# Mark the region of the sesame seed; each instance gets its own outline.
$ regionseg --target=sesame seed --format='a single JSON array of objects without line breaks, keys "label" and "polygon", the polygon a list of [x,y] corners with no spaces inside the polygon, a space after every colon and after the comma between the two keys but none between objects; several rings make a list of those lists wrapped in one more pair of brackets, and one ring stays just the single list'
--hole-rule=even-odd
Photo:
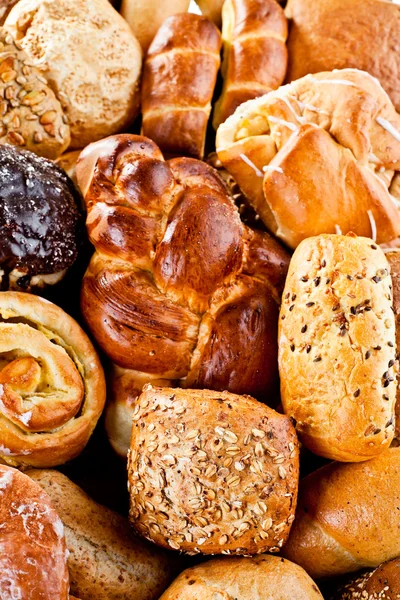
[{"label": "sesame seed", "polygon": [[306,347],[306,352],[307,354],[310,353],[311,349],[311,345],[308,344]]},{"label": "sesame seed", "polygon": [[308,282],[308,277],[304,276],[302,278],[301,276],[301,281],[304,282]]},{"label": "sesame seed", "polygon": [[304,325],[301,329],[301,333],[305,333],[307,330],[307,325]]},{"label": "sesame seed", "polygon": [[289,307],[289,311],[292,311],[293,310],[295,305],[293,304]]},{"label": "sesame seed", "polygon": [[323,359],[322,358],[321,356],[317,356],[317,357],[313,359],[313,362],[319,362]]},{"label": "sesame seed", "polygon": [[318,287],[320,283],[321,279],[320,277],[316,277],[316,279],[315,277],[313,281],[314,281],[315,288],[316,287]]},{"label": "sesame seed", "polygon": [[315,302],[310,302],[306,303],[307,308],[308,307],[311,307],[315,305]]},{"label": "sesame seed", "polygon": [[353,394],[354,397],[356,398],[360,396],[360,389],[357,389]]}]

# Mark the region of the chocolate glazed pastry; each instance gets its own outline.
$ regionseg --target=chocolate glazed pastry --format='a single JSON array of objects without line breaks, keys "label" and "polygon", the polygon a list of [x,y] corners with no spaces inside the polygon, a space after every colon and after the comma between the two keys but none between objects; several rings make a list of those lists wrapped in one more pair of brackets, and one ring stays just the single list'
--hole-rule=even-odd
[{"label": "chocolate glazed pastry", "polygon": [[77,204],[79,197],[72,182],[62,170],[51,162],[26,151],[21,151],[9,145],[0,146],[0,270],[1,289],[15,289],[26,291],[33,287],[42,287],[47,284],[57,283],[77,258],[81,230],[81,219]]}]

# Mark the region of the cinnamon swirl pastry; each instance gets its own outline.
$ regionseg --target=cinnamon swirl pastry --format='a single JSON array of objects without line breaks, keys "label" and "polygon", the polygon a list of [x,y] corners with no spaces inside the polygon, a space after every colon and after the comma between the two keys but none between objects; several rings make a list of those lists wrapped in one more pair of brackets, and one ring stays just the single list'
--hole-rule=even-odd
[{"label": "cinnamon swirl pastry", "polygon": [[5,292],[0,295],[0,458],[14,466],[30,465],[37,467],[47,467],[59,465],[77,456],[85,446],[101,414],[105,400],[105,386],[103,370],[95,350],[86,335],[77,323],[59,307],[39,297],[19,292]]}]

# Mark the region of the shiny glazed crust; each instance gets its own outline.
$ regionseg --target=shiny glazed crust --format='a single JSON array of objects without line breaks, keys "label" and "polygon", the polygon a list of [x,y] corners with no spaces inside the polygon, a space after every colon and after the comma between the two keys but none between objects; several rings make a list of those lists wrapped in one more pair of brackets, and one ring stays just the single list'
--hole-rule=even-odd
[{"label": "shiny glazed crust", "polygon": [[308,476],[300,483],[299,498],[295,521],[288,541],[283,550],[284,556],[300,565],[314,578],[337,575],[355,571],[365,567],[376,567],[383,562],[399,556],[400,550],[400,541],[397,533],[400,526],[400,448],[390,448],[379,456],[365,462],[348,464],[340,463],[332,463]]},{"label": "shiny glazed crust", "polygon": [[85,446],[101,414],[105,400],[105,384],[103,371],[98,356],[87,336],[76,322],[60,308],[46,300],[33,295],[16,292],[1,292],[0,297],[0,382],[1,386],[0,411],[0,457],[10,465],[28,465],[38,467],[59,465],[77,456]]},{"label": "shiny glazed crust", "polygon": [[220,392],[158,388],[147,385],[137,401],[134,413],[131,446],[128,458],[128,472],[131,503],[130,518],[133,526],[142,535],[161,546],[191,553],[249,555],[269,551],[277,553],[286,540],[293,520],[297,493],[299,460],[297,439],[290,420],[250,397]]},{"label": "shiny glazed crust", "polygon": [[398,237],[400,229],[398,171],[400,167],[400,117],[377,80],[366,73],[351,68],[307,76],[264,96],[244,103],[219,128],[217,134],[217,152],[222,163],[233,176],[268,228],[293,249],[304,239],[321,233],[354,232],[383,243]]},{"label": "shiny glazed crust", "polygon": [[244,102],[260,96],[278,87],[282,84],[285,77],[287,66],[287,56],[286,41],[288,33],[288,26],[283,10],[275,0],[229,0],[224,3],[222,17],[223,21],[222,36],[224,47],[224,56],[222,66],[222,72],[224,79],[222,94],[215,106],[213,121],[213,125],[215,129],[231,115]]},{"label": "shiny glazed crust", "polygon": [[220,63],[221,36],[219,30],[206,18],[190,13],[183,13],[167,18],[163,23],[157,33],[149,49],[144,64],[142,88],[142,110],[143,114],[142,133],[152,139],[168,155],[190,156],[196,158],[203,158],[206,132],[213,94]]},{"label": "shiny glazed crust", "polygon": [[38,484],[17,470],[0,464],[0,591],[0,597],[6,599],[41,600],[68,600],[69,582],[67,563],[67,552],[63,524],[53,507],[49,497]]},{"label": "shiny glazed crust", "polygon": [[216,171],[204,163],[193,159],[183,158],[165,162],[158,147],[146,137],[119,135],[90,146],[82,153],[77,166],[77,176],[88,210],[87,226],[90,238],[96,249],[83,282],[81,302],[82,312],[99,345],[118,366],[132,371],[113,385],[113,416],[107,415],[107,424],[114,447],[128,449],[132,403],[145,382],[156,380],[155,385],[176,385],[251,393],[259,399],[272,397],[277,384],[277,327],[278,307],[288,264],[288,254],[267,234],[252,230],[241,223],[238,211]]}]

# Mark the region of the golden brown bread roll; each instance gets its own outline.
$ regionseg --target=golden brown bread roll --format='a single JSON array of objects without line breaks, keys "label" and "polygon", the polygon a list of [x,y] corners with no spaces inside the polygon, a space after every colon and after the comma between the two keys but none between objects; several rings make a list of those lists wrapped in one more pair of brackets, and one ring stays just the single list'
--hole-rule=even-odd
[{"label": "golden brown bread roll", "polygon": [[222,71],[224,82],[221,96],[215,106],[213,121],[213,125],[215,129],[233,113],[239,105],[246,101],[260,96],[280,86],[285,78],[287,66],[287,56],[286,41],[288,33],[288,26],[283,10],[275,0],[227,0],[223,6],[223,20],[222,37],[224,45],[224,56],[222,66]]},{"label": "golden brown bread roll", "polygon": [[398,533],[400,526],[400,448],[390,448],[383,453],[367,462],[346,464],[342,463],[331,463],[308,476],[300,483],[299,496],[295,522],[283,551],[284,556],[300,565],[314,578],[336,575],[359,570],[364,567],[377,567],[381,562],[400,556],[400,540]]},{"label": "golden brown bread roll", "polygon": [[190,0],[168,0],[168,2],[156,0],[122,0],[120,12],[131,28],[136,38],[141,45],[144,52],[146,53],[157,31],[164,21],[167,18],[178,13],[183,13],[188,11]]},{"label": "golden brown bread roll", "polygon": [[128,456],[128,470],[130,497],[130,517],[133,527],[146,538],[164,547],[184,551],[190,554],[257,554],[267,551],[278,552],[286,540],[293,520],[296,503],[298,479],[298,442],[291,420],[250,397],[221,392],[157,388],[147,385],[137,401],[134,413],[131,446]]},{"label": "golden brown bread roll", "polygon": [[288,43],[289,59],[288,82],[310,73],[350,67],[367,71],[377,78],[391,98],[397,110],[400,110],[400,89],[398,83],[398,73],[400,69],[400,57],[397,42],[400,36],[400,8],[397,1],[388,0],[317,0],[289,0],[286,9],[286,14],[291,20],[290,34]]},{"label": "golden brown bread roll", "polygon": [[262,555],[249,558],[223,558],[211,560],[205,563],[187,569],[179,576],[160,598],[160,600],[295,600],[322,600],[322,596],[316,585],[303,569],[297,565],[277,556]]},{"label": "golden brown bread roll", "polygon": [[302,241],[296,250],[291,261],[285,287],[279,322],[279,360],[282,403],[285,413],[295,419],[297,431],[304,445],[315,453],[330,459],[351,462],[363,461],[377,455],[390,445],[394,434],[394,412],[397,373],[395,323],[392,308],[390,267],[381,249],[369,239],[355,236],[323,235]]},{"label": "golden brown bread roll", "polygon": [[24,148],[44,157],[54,159],[67,149],[70,143],[70,131],[66,118],[60,104],[39,69],[33,66],[31,61],[21,47],[5,29],[0,28],[0,126],[0,144],[10,144]]},{"label": "golden brown bread roll", "polygon": [[64,475],[54,470],[35,470],[27,470],[27,475],[40,485],[50,497],[54,507],[64,524],[67,547],[69,551],[68,565],[69,569],[71,592],[83,600],[117,600],[121,598],[132,600],[156,600],[172,579],[174,572],[171,559],[159,549],[150,546],[132,535],[127,520],[118,514],[94,502],[77,486]]},{"label": "golden brown bread roll", "polygon": [[60,102],[67,116],[71,132],[71,148],[81,148],[94,141],[126,128],[138,113],[140,101],[139,84],[142,62],[142,51],[129,26],[107,0],[19,0],[8,16],[4,26],[21,45],[34,65],[41,69]]},{"label": "golden brown bread roll", "polygon": [[203,15],[215,23],[219,27],[221,27],[222,17],[221,18],[222,7],[225,0],[195,0],[200,9]]},{"label": "golden brown bread roll", "polygon": [[85,446],[101,414],[105,400],[105,385],[103,371],[95,349],[79,325],[59,307],[39,297],[19,292],[1,292],[0,300],[0,457],[13,466],[28,465],[38,467],[59,465],[77,456]]},{"label": "golden brown bread roll", "polygon": [[68,600],[69,582],[67,563],[67,551],[63,525],[53,506],[49,497],[38,484],[17,470],[0,464],[0,599],[5,600]]},{"label": "golden brown bread roll", "polygon": [[221,36],[217,28],[204,17],[190,13],[183,13],[167,18],[158,31],[149,49],[144,64],[142,87],[142,110],[143,114],[142,133],[152,139],[166,154],[199,158],[203,158],[207,125],[211,109],[211,103],[220,63]]},{"label": "golden brown bread roll", "polygon": [[373,238],[382,243],[398,237],[400,224],[399,208],[400,190],[397,184],[400,165],[400,117],[376,79],[360,71],[348,69],[307,76],[262,97],[245,103],[219,127],[217,134],[217,150],[219,158],[236,180],[268,228],[293,249],[304,239],[321,233],[350,232]]},{"label": "golden brown bread roll", "polygon": [[145,383],[153,380],[156,385],[208,388],[250,394],[271,401],[277,384],[277,330],[278,308],[289,261],[288,254],[269,235],[244,226],[224,184],[214,169],[202,162],[186,158],[165,162],[158,147],[146,137],[119,135],[90,146],[82,153],[77,166],[77,176],[88,210],[87,226],[90,238],[97,249],[83,281],[81,304],[83,314],[94,336],[107,355],[120,367],[131,371],[116,378],[113,388],[115,403],[110,405],[107,421],[109,434],[114,447],[126,454],[129,446],[132,404]]},{"label": "golden brown bread roll", "polygon": [[[395,318],[396,338],[396,348],[400,349],[400,251],[393,249],[385,249],[386,257],[390,266],[393,290],[392,289],[393,303],[393,309]],[[394,444],[400,445],[400,394],[399,375],[397,372],[397,384],[395,410],[395,433]]]},{"label": "golden brown bread roll", "polygon": [[397,600],[400,596],[400,559],[394,559],[394,560],[384,563],[374,570],[366,572],[348,583],[334,596],[334,600]]}]

